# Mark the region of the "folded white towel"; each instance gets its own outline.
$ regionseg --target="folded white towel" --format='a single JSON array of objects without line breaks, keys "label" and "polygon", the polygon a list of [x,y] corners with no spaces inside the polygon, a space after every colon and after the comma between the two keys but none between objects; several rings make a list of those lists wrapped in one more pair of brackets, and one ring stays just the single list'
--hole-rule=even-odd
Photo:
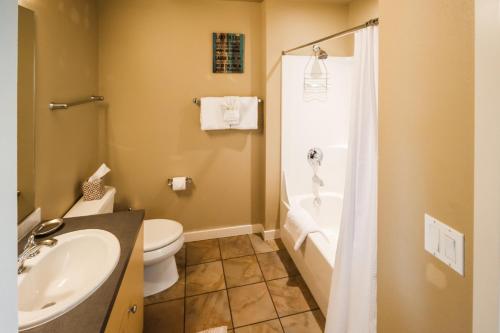
[{"label": "folded white towel", "polygon": [[227,326],[222,326],[220,327],[212,328],[198,332],[199,333],[227,333]]},{"label": "folded white towel", "polygon": [[201,100],[200,121],[201,125],[201,129],[206,131],[211,130],[223,130],[227,129],[248,130],[258,129],[258,99],[255,97],[237,97],[238,101],[238,112],[235,112],[235,108],[226,113],[227,98],[235,98],[233,97],[203,97]]},{"label": "folded white towel", "polygon": [[328,239],[327,235],[323,231],[318,225],[315,220],[311,217],[307,211],[300,207],[294,207],[292,206],[288,212],[286,220],[284,227],[289,233],[291,237],[294,242],[294,250],[298,251],[306,239],[308,234],[312,233],[317,232],[321,233],[326,239]]},{"label": "folded white towel", "polygon": [[258,97],[239,97],[239,107],[240,119],[239,124],[231,127],[232,129],[245,130],[254,130],[258,129]]},{"label": "folded white towel", "polygon": [[231,126],[231,128],[239,124],[240,120],[240,106],[239,97],[233,96],[226,96],[228,97],[224,97],[224,101],[222,105],[223,114],[223,118],[225,122]]},{"label": "folded white towel", "polygon": [[223,98],[213,97],[203,97],[200,101],[200,121],[202,130],[218,130],[229,129],[230,125],[224,121],[223,114],[221,107],[223,102]]}]

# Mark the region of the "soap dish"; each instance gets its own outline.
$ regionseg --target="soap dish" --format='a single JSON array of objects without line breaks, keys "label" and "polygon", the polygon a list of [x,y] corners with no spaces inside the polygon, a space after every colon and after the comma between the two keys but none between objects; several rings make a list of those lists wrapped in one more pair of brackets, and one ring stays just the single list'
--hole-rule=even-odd
[{"label": "soap dish", "polygon": [[38,225],[34,227],[31,233],[33,235],[36,237],[43,237],[53,233],[60,229],[64,223],[62,218],[58,218],[43,222]]}]

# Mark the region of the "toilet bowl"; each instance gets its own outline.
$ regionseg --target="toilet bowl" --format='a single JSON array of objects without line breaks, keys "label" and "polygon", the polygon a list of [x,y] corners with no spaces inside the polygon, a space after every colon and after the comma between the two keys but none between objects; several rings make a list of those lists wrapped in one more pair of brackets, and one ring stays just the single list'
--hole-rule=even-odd
[{"label": "toilet bowl", "polygon": [[183,228],[181,224],[175,221],[166,219],[153,219],[144,221],[144,296],[146,297],[160,292],[170,287],[178,280],[179,276],[177,269],[175,255],[182,247],[184,242],[183,232]]}]

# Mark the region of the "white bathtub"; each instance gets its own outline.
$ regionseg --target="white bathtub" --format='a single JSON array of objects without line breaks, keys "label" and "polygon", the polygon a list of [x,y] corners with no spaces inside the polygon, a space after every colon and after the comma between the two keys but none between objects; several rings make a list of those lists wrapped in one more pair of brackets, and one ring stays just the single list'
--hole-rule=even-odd
[{"label": "white bathtub", "polygon": [[342,206],[342,196],[335,193],[321,193],[321,205],[317,208],[313,203],[313,198],[312,194],[302,195],[291,197],[289,201],[291,205],[299,205],[305,209],[321,227],[327,235],[327,238],[318,233],[310,234],[301,248],[297,251],[293,251],[293,242],[289,234],[283,227],[287,214],[289,205],[283,200],[280,208],[281,224],[280,232],[282,240],[313,295],[323,313],[326,315],[330,292],[330,288],[340,225]]}]

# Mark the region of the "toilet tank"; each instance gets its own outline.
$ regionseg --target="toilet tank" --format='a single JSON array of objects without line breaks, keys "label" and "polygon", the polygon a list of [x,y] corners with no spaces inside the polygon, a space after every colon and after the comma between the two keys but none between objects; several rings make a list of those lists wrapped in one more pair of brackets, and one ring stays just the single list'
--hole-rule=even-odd
[{"label": "toilet tank", "polygon": [[102,214],[109,213],[113,213],[114,199],[117,190],[113,187],[105,186],[105,192],[104,197],[98,200],[86,201],[83,200],[83,196],[64,216],[64,218]]}]

